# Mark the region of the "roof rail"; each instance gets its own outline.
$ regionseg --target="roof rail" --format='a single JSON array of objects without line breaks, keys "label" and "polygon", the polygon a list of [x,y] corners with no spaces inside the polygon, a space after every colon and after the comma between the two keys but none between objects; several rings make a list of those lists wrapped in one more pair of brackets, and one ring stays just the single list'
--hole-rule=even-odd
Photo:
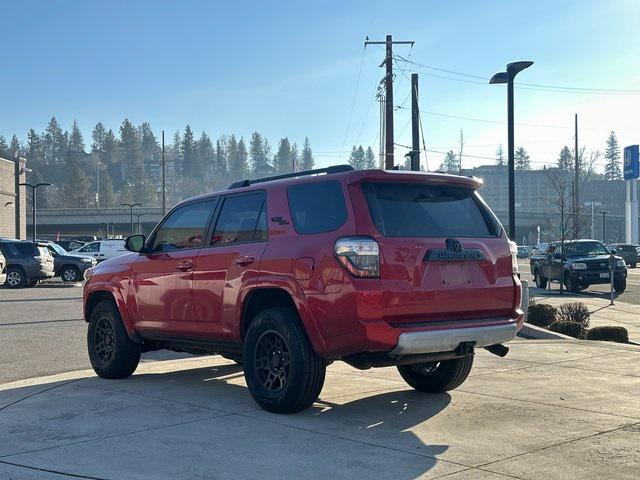
[{"label": "roof rail", "polygon": [[232,189],[246,187],[253,184],[282,179],[298,177],[323,173],[330,174],[346,172],[354,170],[350,165],[343,164],[345,165],[337,165],[324,168],[303,171],[255,179],[247,179],[235,182],[230,185],[227,189]]}]

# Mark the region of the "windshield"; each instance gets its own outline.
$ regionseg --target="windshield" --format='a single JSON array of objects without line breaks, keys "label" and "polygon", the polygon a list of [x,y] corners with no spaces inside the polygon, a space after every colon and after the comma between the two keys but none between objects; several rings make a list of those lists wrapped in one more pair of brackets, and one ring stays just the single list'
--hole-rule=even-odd
[{"label": "windshield", "polygon": [[50,244],[47,246],[56,253],[60,255],[64,255],[67,253],[65,249],[59,245],[54,243]]},{"label": "windshield", "polygon": [[569,243],[565,244],[565,256],[569,258],[574,257],[580,257],[602,255],[608,255],[609,252],[602,243],[593,241],[595,242],[585,242]]}]

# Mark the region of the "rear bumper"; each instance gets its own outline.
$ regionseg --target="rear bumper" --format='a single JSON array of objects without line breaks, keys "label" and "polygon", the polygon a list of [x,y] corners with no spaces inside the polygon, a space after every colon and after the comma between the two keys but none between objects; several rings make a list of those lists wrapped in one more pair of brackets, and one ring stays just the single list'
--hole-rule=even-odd
[{"label": "rear bumper", "polygon": [[400,333],[396,347],[389,354],[395,356],[451,351],[455,350],[461,343],[471,343],[477,348],[510,341],[517,335],[517,325],[515,321],[507,324],[489,326],[425,331]]}]

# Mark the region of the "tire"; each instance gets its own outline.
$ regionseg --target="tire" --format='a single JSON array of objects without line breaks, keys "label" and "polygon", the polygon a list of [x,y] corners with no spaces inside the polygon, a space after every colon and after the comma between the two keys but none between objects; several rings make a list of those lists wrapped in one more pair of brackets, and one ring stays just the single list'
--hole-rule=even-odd
[{"label": "tire", "polygon": [[4,285],[9,288],[21,288],[25,287],[26,283],[26,276],[21,267],[11,266],[7,268],[6,278]]},{"label": "tire", "polygon": [[131,341],[125,329],[118,311],[112,301],[104,300],[95,307],[91,314],[87,334],[87,343],[89,356],[92,367],[98,376],[109,379],[120,379],[132,375],[139,363],[141,352],[140,345]]},{"label": "tire", "polygon": [[614,277],[614,288],[615,292],[619,294],[623,293],[626,289],[626,278],[615,279]]},{"label": "tire", "polygon": [[75,283],[80,281],[82,277],[77,267],[73,266],[65,266],[62,270],[60,277],[65,282],[71,283]]},{"label": "tire", "polygon": [[272,308],[260,312],[252,322],[245,337],[243,358],[245,379],[249,390],[256,403],[265,410],[275,413],[291,413],[303,410],[311,406],[318,397],[323,386],[326,372],[326,362],[315,353],[295,311],[289,308]]},{"label": "tire", "polygon": [[467,355],[467,356],[456,359],[439,362],[431,362],[409,365],[402,365],[397,367],[399,372],[402,377],[410,386],[419,391],[429,393],[440,393],[452,390],[461,385],[467,378],[471,370],[473,363],[474,355]]},{"label": "tire", "polygon": [[580,291],[579,285],[572,279],[571,275],[567,274],[565,274],[565,283],[564,281],[567,290],[572,293],[579,293]]},{"label": "tire", "polygon": [[633,264],[630,264],[631,269],[632,268],[636,268],[637,264],[635,263],[631,263]]},{"label": "tire", "polygon": [[534,275],[534,280],[538,288],[545,289],[547,286],[547,279],[542,276],[539,270],[540,269],[536,269]]}]

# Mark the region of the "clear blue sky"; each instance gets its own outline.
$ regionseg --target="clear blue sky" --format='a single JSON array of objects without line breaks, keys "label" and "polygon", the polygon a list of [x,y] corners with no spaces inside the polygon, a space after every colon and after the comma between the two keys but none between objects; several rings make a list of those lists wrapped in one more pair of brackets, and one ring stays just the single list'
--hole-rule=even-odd
[{"label": "clear blue sky", "polygon": [[[247,136],[256,129],[275,143],[282,135],[300,143],[308,135],[320,164],[339,163],[344,157],[339,152],[357,142],[377,148],[378,105],[370,100],[383,71],[378,67],[383,55],[383,46],[370,46],[365,51],[359,88],[355,88],[366,36],[380,40],[389,32],[396,39],[416,40],[415,48],[397,47],[396,52],[419,63],[489,77],[511,60],[532,59],[536,65],[520,76],[523,82],[581,87],[640,88],[640,1],[448,1],[383,2],[363,1],[269,2],[159,1],[1,1],[2,25],[0,92],[0,134],[24,139],[27,128],[43,129],[52,114],[67,128],[77,119],[87,139],[97,120],[116,130],[125,116],[137,123],[148,120],[157,134],[163,128],[169,135],[189,124],[197,131],[205,130],[214,137],[227,132]],[[581,143],[589,149],[603,149],[608,130],[615,128],[623,145],[640,142],[640,95],[594,95],[518,90],[516,104],[518,122],[572,127],[574,111],[581,115]],[[420,74],[421,106],[424,111],[495,120],[506,118],[504,87],[459,82]],[[444,151],[457,148],[460,129],[464,130],[466,155],[493,156],[498,142],[506,143],[505,126],[423,114],[427,148]],[[562,145],[573,142],[571,128],[519,127],[516,142],[528,148],[535,166],[554,161]],[[408,112],[400,110],[396,116],[397,143],[409,143]],[[398,71],[396,104],[400,104],[409,92],[406,79]],[[436,167],[442,155],[430,154],[430,168]],[[481,159],[468,158],[466,164],[488,163]],[[403,65],[408,74],[416,67]],[[348,116],[355,97],[351,123]]]}]

